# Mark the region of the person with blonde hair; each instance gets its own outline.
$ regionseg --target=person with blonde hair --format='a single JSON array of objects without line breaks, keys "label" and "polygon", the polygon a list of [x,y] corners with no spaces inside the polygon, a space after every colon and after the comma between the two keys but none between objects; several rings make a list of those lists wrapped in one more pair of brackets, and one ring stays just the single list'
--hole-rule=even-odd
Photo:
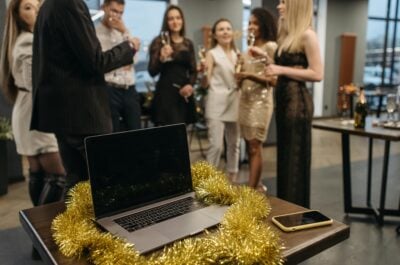
[{"label": "person with blonde hair", "polygon": [[[277,163],[277,193],[278,197],[308,208],[310,204],[310,180],[311,158],[311,127],[313,112],[313,105],[312,98],[304,82],[317,82],[323,80],[323,68],[317,36],[312,28],[313,6],[313,0],[281,0],[277,8],[280,15],[278,33],[278,48],[275,58],[275,64],[270,64],[265,67],[265,75],[270,76],[278,76],[276,88],[276,111],[277,133],[277,150],[278,154]],[[253,47],[252,52],[261,55],[267,55],[262,51]]]},{"label": "person with blonde hair", "polygon": [[234,44],[232,24],[229,20],[223,18],[216,21],[212,28],[212,49],[207,52],[206,56],[206,60],[204,68],[207,69],[207,73],[202,81],[202,87],[208,87],[205,105],[205,115],[208,127],[208,137],[210,146],[207,152],[207,161],[214,166],[218,167],[224,146],[224,137],[226,141],[226,168],[230,181],[235,182],[238,174],[240,132],[238,122],[239,101],[240,93],[237,88],[237,84],[234,75],[237,62],[237,52]]},{"label": "person with blonde hair", "polygon": [[57,142],[54,134],[44,133],[29,129],[32,112],[32,81],[31,77],[32,57],[33,28],[37,17],[40,1],[38,0],[11,0],[8,7],[0,62],[1,71],[0,76],[2,88],[5,94],[13,104],[12,121],[12,127],[18,154],[27,156],[29,167],[29,192],[33,205],[39,205],[60,200],[63,192],[65,177],[65,171],[59,153]]}]

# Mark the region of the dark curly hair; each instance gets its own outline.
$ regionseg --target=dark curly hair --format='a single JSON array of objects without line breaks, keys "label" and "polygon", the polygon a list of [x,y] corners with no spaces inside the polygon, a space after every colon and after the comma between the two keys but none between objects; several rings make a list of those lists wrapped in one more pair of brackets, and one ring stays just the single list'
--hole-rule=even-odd
[{"label": "dark curly hair", "polygon": [[277,21],[275,16],[269,11],[263,8],[255,8],[251,11],[251,15],[253,15],[257,20],[259,24],[261,40],[262,39],[266,41],[276,41],[277,39]]}]

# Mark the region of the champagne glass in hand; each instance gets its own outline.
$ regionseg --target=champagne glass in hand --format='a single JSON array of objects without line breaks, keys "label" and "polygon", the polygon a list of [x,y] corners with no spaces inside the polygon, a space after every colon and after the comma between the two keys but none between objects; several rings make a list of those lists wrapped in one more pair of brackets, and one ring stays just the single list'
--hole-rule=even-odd
[{"label": "champagne glass in hand", "polygon": [[203,44],[199,45],[198,46],[198,50],[199,64],[199,68],[198,66],[199,72],[200,72],[204,75],[208,74],[207,73],[206,64],[206,49]]},{"label": "champagne glass in hand", "polygon": [[255,35],[253,31],[249,31],[248,38],[247,36],[247,41],[248,47],[253,47],[255,43]]},{"label": "champagne glass in hand", "polygon": [[242,70],[243,60],[240,50],[236,50],[236,58],[237,56],[235,67],[235,72],[236,74],[241,72]]},{"label": "champagne glass in hand", "polygon": [[[171,45],[170,36],[168,31],[161,31],[160,35],[162,46],[163,44],[163,47],[169,46],[170,47]],[[173,57],[169,56],[163,60],[164,62],[171,61]]]}]

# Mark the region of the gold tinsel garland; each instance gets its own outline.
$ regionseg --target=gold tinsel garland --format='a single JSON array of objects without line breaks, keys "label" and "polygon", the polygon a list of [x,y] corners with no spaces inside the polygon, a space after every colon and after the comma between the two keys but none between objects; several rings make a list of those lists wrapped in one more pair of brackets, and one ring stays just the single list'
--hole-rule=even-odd
[{"label": "gold tinsel garland", "polygon": [[128,243],[124,240],[98,230],[92,221],[93,211],[90,193],[90,186],[87,182],[78,184],[70,191],[70,198],[67,204],[67,210],[55,218],[52,224],[53,238],[63,254],[68,257],[84,257],[94,264],[108,265],[117,264],[147,264],[154,265],[169,264],[173,265],[184,264],[283,264],[282,253],[283,247],[278,236],[264,221],[271,209],[266,197],[250,188],[229,185],[223,173],[204,162],[199,162],[192,166],[193,184],[198,198],[208,203],[231,205],[227,211],[217,231],[200,237],[189,238],[176,242],[172,246],[148,256],[142,256],[135,250],[133,245]]}]

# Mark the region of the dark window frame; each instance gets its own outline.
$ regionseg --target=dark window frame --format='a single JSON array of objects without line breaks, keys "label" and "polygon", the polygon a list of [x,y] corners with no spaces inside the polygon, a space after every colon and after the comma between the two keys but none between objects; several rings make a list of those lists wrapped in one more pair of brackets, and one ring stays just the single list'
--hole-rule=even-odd
[{"label": "dark window frame", "polygon": [[[382,68],[380,87],[393,87],[399,84],[393,82],[394,77],[396,56],[395,55],[396,41],[398,34],[397,23],[400,23],[400,16],[399,12],[400,4],[400,0],[388,0],[387,4],[386,17],[372,16],[368,16],[368,21],[380,21],[385,23],[385,29],[383,43],[383,51],[380,63]],[[391,6],[395,8],[395,12],[394,17],[390,17]],[[389,33],[389,26],[391,22],[395,23],[393,28]],[[387,74],[386,70],[388,66],[390,73],[388,77],[385,75]],[[390,43],[389,39],[390,34],[393,33],[393,37]],[[389,79],[389,83],[385,83],[385,78]],[[391,53],[389,59],[388,57],[389,49]]]}]

